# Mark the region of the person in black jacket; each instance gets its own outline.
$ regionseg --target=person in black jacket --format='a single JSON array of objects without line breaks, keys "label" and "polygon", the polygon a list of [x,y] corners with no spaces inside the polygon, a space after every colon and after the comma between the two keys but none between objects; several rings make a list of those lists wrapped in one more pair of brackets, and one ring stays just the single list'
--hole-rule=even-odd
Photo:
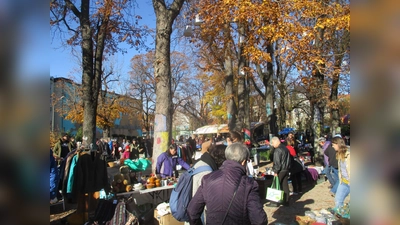
[{"label": "person in black jacket", "polygon": [[330,193],[333,197],[336,193],[336,191],[340,182],[339,180],[338,161],[336,154],[337,153],[330,143],[330,145],[326,148],[325,152],[324,150],[324,155],[328,157],[329,167],[328,172],[330,172],[329,176],[330,175],[334,183],[331,188]]},{"label": "person in black jacket", "polygon": [[279,177],[280,185],[283,189],[284,193],[284,201],[281,203],[285,206],[289,206],[289,192],[288,181],[289,173],[291,162],[289,151],[286,147],[286,146],[282,144],[278,137],[273,137],[271,141],[271,145],[274,147],[273,160],[273,165],[272,169],[274,173],[274,176],[278,176]]}]

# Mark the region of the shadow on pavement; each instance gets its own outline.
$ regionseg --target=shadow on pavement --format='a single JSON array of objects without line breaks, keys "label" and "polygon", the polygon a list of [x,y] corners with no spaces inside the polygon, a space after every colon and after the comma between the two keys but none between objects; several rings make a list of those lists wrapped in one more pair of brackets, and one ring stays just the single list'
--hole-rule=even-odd
[{"label": "shadow on pavement", "polygon": [[303,194],[293,195],[289,197],[289,206],[285,206],[278,204],[273,203],[268,200],[263,199],[263,204],[269,207],[273,207],[278,209],[271,215],[267,215],[268,217],[269,224],[275,224],[280,223],[289,225],[292,224],[297,224],[295,221],[296,215],[304,216],[306,211],[312,210],[306,205],[314,204],[315,201],[312,199],[308,199],[299,201],[304,193],[305,193],[311,190],[315,187],[316,182],[311,180],[303,180],[302,185]]},{"label": "shadow on pavement", "polygon": [[314,199],[306,199],[308,200],[301,201],[297,201],[293,203],[291,203],[289,207],[283,206],[279,206],[279,207],[272,215],[268,215],[268,218],[269,224],[275,224],[280,223],[289,225],[290,224],[296,224],[295,221],[296,215],[304,215],[305,212],[311,210],[307,205],[310,205],[314,203]]}]

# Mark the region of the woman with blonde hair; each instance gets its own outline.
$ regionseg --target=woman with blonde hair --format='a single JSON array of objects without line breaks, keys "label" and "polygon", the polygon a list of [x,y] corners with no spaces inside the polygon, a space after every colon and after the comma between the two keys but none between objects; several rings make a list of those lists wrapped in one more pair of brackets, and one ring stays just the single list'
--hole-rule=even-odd
[{"label": "woman with blonde hair", "polygon": [[345,198],[350,194],[350,151],[348,151],[348,147],[345,144],[343,139],[339,137],[334,137],[331,142],[332,142],[332,146],[335,150],[337,152],[336,156],[338,160],[339,184],[339,185],[336,192],[335,199],[335,209],[337,209],[343,206]]}]

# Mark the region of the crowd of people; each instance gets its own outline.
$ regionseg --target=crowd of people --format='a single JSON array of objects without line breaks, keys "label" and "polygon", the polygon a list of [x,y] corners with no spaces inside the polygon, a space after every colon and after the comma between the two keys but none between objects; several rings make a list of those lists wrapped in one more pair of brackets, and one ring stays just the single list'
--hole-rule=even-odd
[{"label": "crowd of people", "polygon": [[[110,161],[122,159],[130,159],[132,160],[142,158],[151,157],[153,152],[152,149],[153,145],[152,140],[148,138],[146,139],[133,137],[132,140],[121,139],[101,138],[96,140],[96,147],[97,151],[100,155],[100,158],[104,161]],[[63,133],[58,141],[52,146],[50,146],[50,204],[54,204],[64,197],[61,194],[61,185],[62,181],[61,176],[63,172],[60,166],[67,158],[70,153],[77,150],[80,146],[80,142],[76,142],[75,138],[66,133]]]},{"label": "crowd of people", "polygon": [[[249,174],[247,170],[250,154],[249,147],[243,144],[243,138],[240,132],[233,131],[226,135],[219,135],[212,137],[193,135],[186,140],[180,137],[177,141],[173,141],[167,150],[158,156],[156,163],[156,176],[164,177],[178,176],[177,171],[181,168],[187,170],[192,167],[197,168],[204,165],[210,166],[213,171],[206,171],[195,175],[193,185],[193,198],[189,205],[187,212],[190,218],[190,224],[202,224],[208,220],[214,223],[220,223],[225,221],[229,224],[247,223],[256,224],[267,224],[268,220],[259,196],[258,184]],[[270,141],[273,176],[277,176],[284,193],[282,206],[290,206],[290,196],[302,194],[302,176],[305,169],[299,144],[301,141],[297,140],[295,134],[290,132],[282,141],[282,137],[273,137]],[[324,173],[330,183],[329,192],[335,199],[335,209],[342,207],[345,199],[350,193],[350,152],[342,137],[335,136],[329,140],[325,137],[318,138],[318,142],[324,157]],[[152,157],[151,140],[134,139],[130,140],[124,139],[120,142],[110,139],[98,139],[97,144],[99,152],[114,159],[136,159],[142,157]],[[50,169],[50,203],[56,202],[57,184],[53,181],[57,180],[57,162],[62,161],[71,150],[77,147],[76,143],[65,133],[50,151],[51,164]],[[292,180],[293,192],[289,191],[288,179]],[[200,158],[195,160],[196,151],[202,152]]]}]

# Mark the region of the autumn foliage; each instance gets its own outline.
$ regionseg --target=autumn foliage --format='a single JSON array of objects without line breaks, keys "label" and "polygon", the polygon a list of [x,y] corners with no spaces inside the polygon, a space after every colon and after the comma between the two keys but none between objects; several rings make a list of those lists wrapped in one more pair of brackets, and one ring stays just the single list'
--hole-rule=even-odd
[{"label": "autumn foliage", "polygon": [[[226,0],[222,1],[202,0],[196,2],[192,12],[192,20],[196,15],[203,21],[199,29],[195,29],[195,33],[191,40],[200,50],[201,55],[208,55],[205,69],[216,71],[210,80],[221,80],[221,72],[227,69],[226,58],[232,57],[235,89],[239,75],[239,66],[242,60],[248,61],[243,70],[247,72],[250,78],[254,78],[260,90],[265,88],[260,84],[260,73],[256,72],[256,66],[267,67],[267,63],[273,63],[273,72],[278,78],[282,75],[282,69],[291,68],[292,73],[297,74],[297,82],[306,89],[310,101],[317,106],[323,108],[337,105],[338,86],[341,75],[349,75],[350,11],[350,1],[331,1],[327,0],[319,1],[298,0],[292,1],[285,0],[277,1],[258,1],[242,0],[238,1]],[[210,92],[209,95],[216,97],[216,93]],[[239,100],[235,95],[235,101]]]}]

